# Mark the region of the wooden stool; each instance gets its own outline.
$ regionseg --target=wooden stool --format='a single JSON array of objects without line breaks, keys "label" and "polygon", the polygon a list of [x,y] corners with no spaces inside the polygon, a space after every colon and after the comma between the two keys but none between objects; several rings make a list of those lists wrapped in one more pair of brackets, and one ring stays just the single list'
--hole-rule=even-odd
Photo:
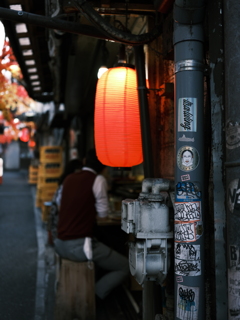
[{"label": "wooden stool", "polygon": [[56,268],[56,287],[55,320],[96,320],[95,303],[95,276],[94,263],[89,261],[87,262],[76,262],[60,258],[57,254],[56,256],[57,260]]}]

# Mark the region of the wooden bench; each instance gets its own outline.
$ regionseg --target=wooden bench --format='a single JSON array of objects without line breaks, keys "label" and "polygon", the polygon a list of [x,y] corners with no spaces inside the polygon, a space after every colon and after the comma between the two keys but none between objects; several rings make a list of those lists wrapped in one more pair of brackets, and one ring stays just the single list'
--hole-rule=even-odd
[{"label": "wooden bench", "polygon": [[87,262],[76,262],[60,258],[59,255],[56,255],[56,286],[55,309],[55,320],[96,320],[95,301],[95,276],[94,263],[89,261]]}]

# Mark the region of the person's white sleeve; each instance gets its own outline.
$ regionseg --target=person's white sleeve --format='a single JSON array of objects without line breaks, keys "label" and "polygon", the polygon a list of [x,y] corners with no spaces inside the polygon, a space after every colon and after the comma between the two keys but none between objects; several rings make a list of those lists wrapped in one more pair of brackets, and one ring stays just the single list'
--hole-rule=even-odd
[{"label": "person's white sleeve", "polygon": [[107,190],[108,188],[107,182],[104,176],[100,175],[98,175],[95,180],[93,186],[93,192],[96,200],[95,205],[98,216],[102,218],[107,216],[109,211],[109,206]]},{"label": "person's white sleeve", "polygon": [[57,191],[56,197],[55,200],[58,207],[59,208],[60,208],[62,193],[63,185],[60,185]]}]

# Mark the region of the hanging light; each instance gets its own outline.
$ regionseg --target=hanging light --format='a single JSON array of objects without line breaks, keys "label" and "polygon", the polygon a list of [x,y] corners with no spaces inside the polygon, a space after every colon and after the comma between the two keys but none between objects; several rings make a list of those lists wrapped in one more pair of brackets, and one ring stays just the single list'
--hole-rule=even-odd
[{"label": "hanging light", "polygon": [[103,64],[99,69],[97,75],[98,79],[109,69],[105,66]]},{"label": "hanging light", "polygon": [[107,63],[107,59],[108,61],[109,54],[108,50],[106,46],[106,42],[105,40],[101,42],[101,49],[100,47],[101,55],[101,62],[102,64],[98,70],[97,76],[98,78],[99,79],[103,74],[105,72],[108,70]]},{"label": "hanging light", "polygon": [[3,160],[4,159],[0,158],[0,184],[2,184],[3,176]]},{"label": "hanging light", "polygon": [[4,46],[5,38],[5,29],[3,24],[0,20],[0,56],[2,55],[2,51]]},{"label": "hanging light", "polygon": [[117,67],[111,68],[106,71],[98,81],[97,85],[95,101],[94,128],[94,132],[96,151],[99,160],[105,165],[113,167],[129,167],[137,165],[143,161],[139,109],[138,96],[135,70],[124,63],[120,63]]}]

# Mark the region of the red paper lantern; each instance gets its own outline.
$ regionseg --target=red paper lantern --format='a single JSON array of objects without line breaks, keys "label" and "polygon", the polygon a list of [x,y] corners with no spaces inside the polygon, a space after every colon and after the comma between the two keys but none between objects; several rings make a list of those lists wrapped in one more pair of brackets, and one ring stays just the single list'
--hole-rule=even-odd
[{"label": "red paper lantern", "polygon": [[95,101],[94,131],[96,151],[98,159],[105,165],[113,167],[131,167],[139,164],[143,162],[141,135],[140,121],[136,74],[135,70],[131,68],[119,66],[120,67],[111,68],[106,71],[98,81],[97,85]]}]

